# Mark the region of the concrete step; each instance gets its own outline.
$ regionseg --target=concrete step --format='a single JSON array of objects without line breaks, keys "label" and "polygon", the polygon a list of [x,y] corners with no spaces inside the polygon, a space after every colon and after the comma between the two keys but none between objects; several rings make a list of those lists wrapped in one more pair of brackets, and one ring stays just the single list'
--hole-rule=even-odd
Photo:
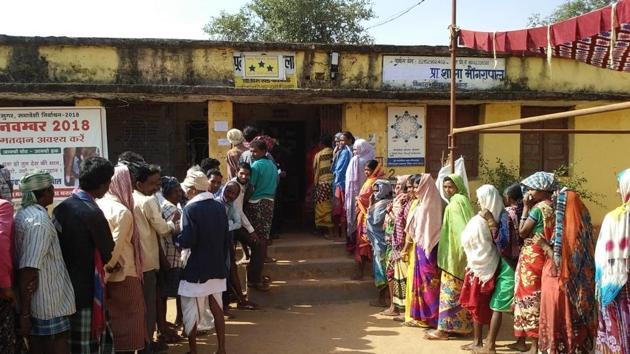
[{"label": "concrete step", "polygon": [[[354,258],[346,256],[347,257],[338,257],[294,260],[278,260],[278,262],[265,264],[263,273],[270,276],[274,280],[294,280],[298,279],[305,280],[318,279],[345,278],[349,279],[354,273],[356,269]],[[365,265],[366,276],[371,275],[371,265]]]},{"label": "concrete step", "polygon": [[366,278],[366,280],[358,281],[349,280],[349,278],[331,278],[327,279],[297,279],[282,281],[274,281],[269,292],[262,292],[252,289],[248,290],[248,296],[250,300],[264,307],[269,307],[288,308],[292,306],[301,305],[323,304],[340,303],[365,300],[368,301],[376,297],[377,291],[372,278]]},{"label": "concrete step", "polygon": [[335,242],[321,238],[303,238],[301,239],[275,240],[268,250],[269,255],[280,260],[297,260],[336,257],[345,257],[349,255],[345,248],[345,242]]}]

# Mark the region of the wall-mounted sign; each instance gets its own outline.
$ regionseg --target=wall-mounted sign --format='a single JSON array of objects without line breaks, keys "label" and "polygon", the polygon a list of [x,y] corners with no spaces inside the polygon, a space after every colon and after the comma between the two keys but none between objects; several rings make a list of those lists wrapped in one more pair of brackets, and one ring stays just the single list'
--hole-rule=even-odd
[{"label": "wall-mounted sign", "polygon": [[388,107],[388,147],[387,166],[423,166],[425,163],[426,106],[413,106],[411,107]]},{"label": "wall-mounted sign", "polygon": [[10,172],[14,187],[14,198],[21,198],[18,186],[19,179],[32,170],[46,170],[54,177],[55,198],[64,198],[69,196],[73,189],[78,186],[79,168],[82,161],[89,157],[97,155],[107,158],[107,142],[105,108],[100,107],[31,107],[27,108],[0,108],[0,164],[4,165]]},{"label": "wall-mounted sign", "polygon": [[235,83],[235,87],[246,88],[297,88],[296,70],[295,53],[263,52],[236,52],[233,57]]},{"label": "wall-mounted sign", "polygon": [[[450,87],[451,73],[451,61],[449,57],[401,56],[383,56],[383,76],[382,84],[384,89],[400,89],[411,90],[434,89],[444,89]],[[495,64],[494,58],[482,58],[469,57],[465,58],[458,58],[455,74],[458,88],[464,90],[484,90],[502,87],[506,78],[505,58],[498,58]]]}]

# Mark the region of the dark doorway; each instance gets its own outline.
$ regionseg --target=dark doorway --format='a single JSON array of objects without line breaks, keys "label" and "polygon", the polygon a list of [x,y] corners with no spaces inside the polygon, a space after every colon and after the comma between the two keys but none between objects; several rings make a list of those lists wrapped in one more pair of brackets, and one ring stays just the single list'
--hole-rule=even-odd
[{"label": "dark doorway", "polygon": [[287,223],[294,224],[302,221],[302,214],[306,184],[304,177],[305,171],[305,160],[308,142],[306,128],[306,123],[302,121],[261,121],[257,124],[266,134],[275,138],[278,143],[272,153],[278,164],[280,169],[286,173],[281,179],[279,184],[276,198],[278,205],[276,209],[282,213],[282,218],[281,225]]},{"label": "dark doorway", "polygon": [[208,156],[209,149],[208,140],[208,125],[207,121],[189,121],[187,124],[187,139],[188,143],[187,150],[187,158],[188,166],[192,166],[200,163],[200,161]]}]

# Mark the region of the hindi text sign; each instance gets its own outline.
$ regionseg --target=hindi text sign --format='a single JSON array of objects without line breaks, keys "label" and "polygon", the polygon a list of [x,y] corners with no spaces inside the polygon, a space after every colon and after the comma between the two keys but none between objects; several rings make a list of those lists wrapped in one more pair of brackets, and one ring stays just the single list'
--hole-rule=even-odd
[{"label": "hindi text sign", "polygon": [[[401,56],[383,56],[383,89],[392,89],[418,90],[425,89],[445,89],[450,86],[451,74],[451,61],[449,57]],[[497,58],[496,67],[494,58],[482,58],[469,57],[457,59],[457,65],[455,73],[458,89],[467,90],[485,90],[503,87],[506,77],[505,58]]]},{"label": "hindi text sign", "polygon": [[66,198],[78,184],[79,167],[81,162],[87,158],[95,155],[107,157],[107,142],[105,110],[101,107],[30,107],[28,108],[0,108],[0,164],[4,165],[10,172],[14,187],[14,200],[21,197],[18,186],[20,178],[33,170],[47,170],[54,178],[55,198]]}]

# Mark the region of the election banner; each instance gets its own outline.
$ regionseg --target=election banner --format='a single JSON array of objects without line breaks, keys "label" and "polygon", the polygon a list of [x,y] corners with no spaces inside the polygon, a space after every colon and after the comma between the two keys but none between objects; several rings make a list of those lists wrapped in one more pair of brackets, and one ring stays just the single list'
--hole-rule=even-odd
[{"label": "election banner", "polygon": [[14,201],[22,197],[19,191],[19,179],[33,170],[46,170],[54,177],[55,198],[62,199],[68,196],[78,186],[79,168],[82,161],[92,156],[101,156],[107,158],[107,142],[105,109],[101,107],[43,107],[9,108],[0,108],[0,164],[9,170],[14,187],[13,192]]}]

